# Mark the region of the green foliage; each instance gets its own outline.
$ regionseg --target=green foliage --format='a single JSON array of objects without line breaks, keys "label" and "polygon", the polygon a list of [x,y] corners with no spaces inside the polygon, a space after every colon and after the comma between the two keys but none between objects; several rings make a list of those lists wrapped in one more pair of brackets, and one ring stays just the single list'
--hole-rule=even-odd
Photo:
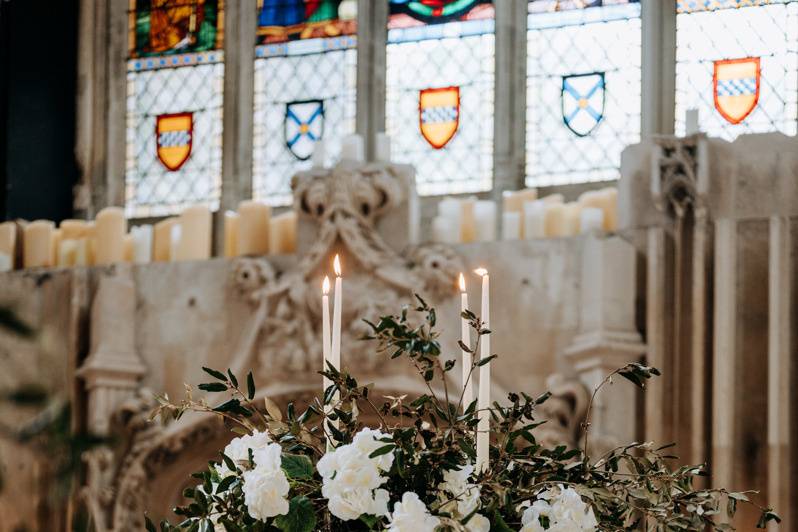
[{"label": "green foliage", "polygon": [[[235,475],[220,479],[214,462],[207,470],[195,475],[200,486],[185,493],[189,504],[176,510],[185,520],[177,525],[161,524],[161,530],[212,530],[216,520],[228,530],[281,530],[285,532],[383,530],[388,523],[384,517],[362,515],[358,520],[343,522],[331,515],[321,494],[322,481],[314,466],[324,454],[329,437],[339,445],[349,443],[363,426],[358,417],[363,408],[380,420],[381,429],[389,435],[370,456],[394,455],[385,488],[391,495],[391,507],[407,490],[417,493],[430,510],[442,518],[445,530],[462,530],[443,510],[437,489],[445,472],[475,462],[474,438],[479,414],[476,401],[466,405],[459,385],[455,393],[448,389],[446,375],[455,365],[444,356],[435,328],[437,312],[418,296],[416,306],[368,323],[371,332],[364,339],[376,342],[376,350],[391,359],[405,358],[413,364],[429,392],[416,397],[374,397],[371,384],[361,385],[352,375],[329,366],[321,373],[333,383],[301,411],[291,402],[283,413],[267,398],[262,409],[251,404],[256,394],[252,373],[246,376],[246,391],[240,390],[234,373],[202,368],[213,380],[198,387],[209,396],[224,394],[218,404],[189,397],[175,405],[164,396],[156,413],[166,420],[178,419],[186,410],[208,412],[225,418],[239,434],[266,429],[283,448],[282,466],[290,485],[289,513],[260,523],[249,516],[244,501],[240,472],[253,464],[235,464],[223,454],[221,460]],[[658,369],[633,362],[615,371],[593,392],[584,426],[585,437],[582,449],[543,447],[535,437],[535,429],[545,422],[536,411],[551,395],[531,396],[522,392],[509,394],[505,400],[490,407],[491,431],[490,467],[474,476],[481,493],[481,514],[490,519],[491,530],[504,531],[521,529],[521,504],[534,501],[544,489],[559,485],[572,487],[593,509],[601,531],[620,531],[644,525],[651,530],[734,530],[729,525],[716,522],[724,513],[733,517],[739,504],[752,504],[749,493],[696,487],[696,481],[707,474],[704,465],[673,467],[675,457],[668,454],[669,446],[655,448],[651,443],[630,443],[596,458],[589,454],[589,415],[595,395],[617,375],[642,388],[648,380],[659,375]],[[490,333],[478,317],[468,311],[462,314],[476,333],[475,345],[459,344],[459,348],[477,354],[481,338]],[[760,528],[780,518],[769,508],[761,508]],[[469,372],[496,359],[494,355],[482,361],[475,357]]]}]

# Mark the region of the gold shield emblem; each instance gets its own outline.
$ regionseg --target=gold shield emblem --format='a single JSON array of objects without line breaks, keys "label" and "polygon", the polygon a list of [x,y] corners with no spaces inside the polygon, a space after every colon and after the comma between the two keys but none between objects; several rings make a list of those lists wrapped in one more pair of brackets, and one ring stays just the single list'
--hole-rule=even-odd
[{"label": "gold shield emblem", "polygon": [[420,90],[419,96],[419,117],[421,134],[434,149],[441,149],[454,137],[459,125],[459,118],[460,96],[459,87],[445,87]]},{"label": "gold shield emblem", "polygon": [[715,107],[721,115],[732,124],[739,124],[753,111],[758,102],[760,91],[760,57],[714,61],[713,87]]},{"label": "gold shield emblem", "polygon": [[187,112],[185,113],[167,114],[159,115],[156,120],[156,135],[157,155],[159,159],[169,171],[178,171],[188,159],[191,153],[193,137],[193,113]]}]

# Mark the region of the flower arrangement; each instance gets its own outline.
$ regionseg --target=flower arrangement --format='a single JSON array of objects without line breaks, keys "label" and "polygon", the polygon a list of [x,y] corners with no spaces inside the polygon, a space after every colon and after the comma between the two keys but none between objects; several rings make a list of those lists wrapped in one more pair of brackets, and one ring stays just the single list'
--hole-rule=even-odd
[{"label": "flower arrangement", "polygon": [[[252,374],[247,375],[245,391],[233,373],[204,368],[214,381],[198,385],[202,391],[226,394],[226,400],[217,406],[188,397],[176,404],[161,396],[155,414],[165,420],[178,419],[187,411],[211,412],[224,418],[239,436],[231,441],[207,470],[195,474],[199,485],[183,492],[189,504],[174,511],[184,519],[178,524],[160,522],[160,531],[352,531],[425,532],[448,531],[475,532],[501,531],[540,532],[611,531],[641,528],[648,530],[734,530],[720,518],[734,515],[738,503],[753,504],[746,493],[694,487],[694,481],[705,474],[704,466],[671,467],[674,457],[648,443],[631,443],[596,458],[589,454],[589,413],[584,425],[584,443],[582,449],[545,448],[537,442],[533,430],[542,423],[535,411],[549,397],[511,393],[502,404],[495,402],[490,407],[492,441],[489,461],[481,470],[476,467],[475,433],[478,423],[477,400],[463,405],[463,393],[452,394],[446,380],[455,363],[444,359],[436,330],[436,311],[419,297],[417,306],[369,324],[371,332],[366,339],[376,341],[378,351],[392,358],[408,358],[426,385],[428,392],[416,398],[386,397],[376,401],[369,386],[360,385],[353,376],[330,366],[322,373],[332,384],[301,412],[291,403],[284,413],[266,398],[264,410],[252,404],[257,392]],[[641,387],[659,371],[635,362],[613,372],[594,393],[618,375]],[[464,310],[463,315],[475,332],[477,346],[459,346],[476,354],[480,338],[490,333],[476,315]],[[380,427],[368,428],[359,421],[361,409],[368,409]],[[761,508],[760,528],[780,518],[769,508]],[[493,356],[472,363],[471,371],[494,360]],[[156,525],[146,518],[147,530],[156,531]]]}]

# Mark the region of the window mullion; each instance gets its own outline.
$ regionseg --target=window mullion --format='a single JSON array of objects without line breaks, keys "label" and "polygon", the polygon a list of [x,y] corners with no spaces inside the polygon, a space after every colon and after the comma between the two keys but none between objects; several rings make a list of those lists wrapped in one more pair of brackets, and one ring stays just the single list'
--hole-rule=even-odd
[{"label": "window mullion", "polygon": [[373,157],[375,133],[385,130],[385,83],[388,4],[386,0],[358,0],[357,69],[356,132],[364,137],[366,155],[369,159]]},{"label": "window mullion", "polygon": [[642,34],[641,139],[658,134],[673,134],[674,128],[676,61],[676,0],[642,0]]},{"label": "window mullion", "polygon": [[240,201],[252,197],[252,169],[255,41],[256,29],[255,24],[256,0],[225,0],[224,11],[224,46],[225,62],[223,119],[222,178],[220,210],[235,209]]}]

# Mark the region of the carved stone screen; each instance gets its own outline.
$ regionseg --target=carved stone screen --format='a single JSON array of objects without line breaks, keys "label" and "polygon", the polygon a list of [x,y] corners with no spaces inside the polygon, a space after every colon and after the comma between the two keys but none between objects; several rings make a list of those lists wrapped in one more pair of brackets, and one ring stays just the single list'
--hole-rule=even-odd
[{"label": "carved stone screen", "polygon": [[415,165],[418,191],[422,195],[475,192],[489,190],[492,185],[493,159],[494,67],[494,11],[491,3],[479,0],[458,0],[439,7],[420,1],[389,0],[390,16],[388,26],[386,89],[386,129],[392,140],[393,158],[396,162],[409,163]]},{"label": "carved stone screen", "polygon": [[582,2],[572,1],[534,0],[528,3],[527,33],[528,41],[527,83],[526,181],[528,186],[550,186],[618,179],[619,175],[620,155],[624,147],[638,141],[640,136],[641,88],[641,36],[640,3],[623,0]]},{"label": "carved stone screen", "polygon": [[337,154],[340,138],[355,131],[357,42],[356,35],[356,0],[311,1],[307,0],[258,0],[258,44],[256,48],[254,112],[253,193],[256,198],[273,205],[286,205],[292,202],[290,180],[295,173],[310,168],[310,157],[317,141],[324,138],[328,154],[333,157]]},{"label": "carved stone screen", "polygon": [[791,135],[796,133],[798,82],[798,2],[779,0],[717,0],[713,1],[679,0],[677,4],[677,52],[675,129],[677,134],[685,133],[685,116],[688,109],[698,109],[700,129],[710,135],[732,140],[742,133],[780,131]]},{"label": "carved stone screen", "polygon": [[129,0],[129,59],[127,63],[126,166],[126,212],[129,217],[149,217],[173,214],[192,204],[205,204],[213,209],[218,208],[221,185],[223,80],[224,70],[222,47],[223,33],[223,0]]}]

